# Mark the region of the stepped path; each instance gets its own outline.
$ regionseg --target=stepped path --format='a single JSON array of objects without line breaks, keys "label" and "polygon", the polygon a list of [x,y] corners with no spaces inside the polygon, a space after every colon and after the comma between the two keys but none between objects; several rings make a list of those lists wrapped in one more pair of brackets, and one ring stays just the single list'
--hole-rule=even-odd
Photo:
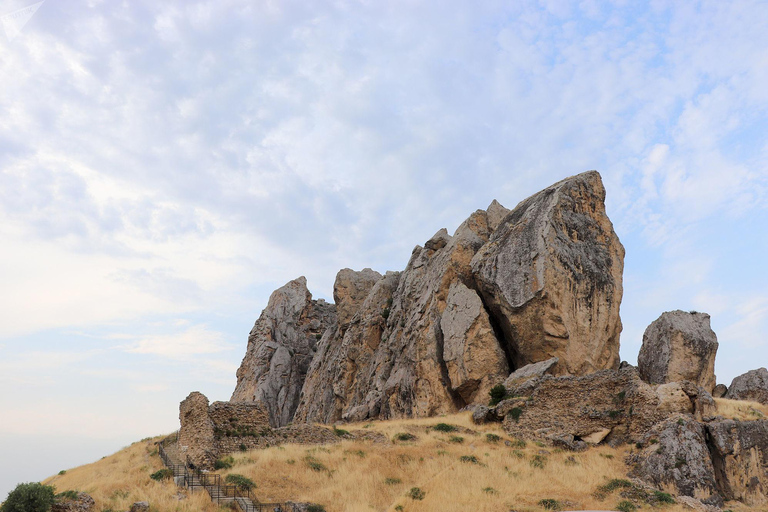
[{"label": "stepped path", "polygon": [[241,489],[234,485],[222,484],[220,475],[190,468],[179,450],[177,443],[161,444],[159,445],[159,453],[165,465],[173,471],[174,479],[177,485],[190,488],[193,492],[197,488],[205,489],[212,501],[220,504],[234,502],[242,512],[296,512],[296,506],[291,503],[261,503],[247,490]]}]

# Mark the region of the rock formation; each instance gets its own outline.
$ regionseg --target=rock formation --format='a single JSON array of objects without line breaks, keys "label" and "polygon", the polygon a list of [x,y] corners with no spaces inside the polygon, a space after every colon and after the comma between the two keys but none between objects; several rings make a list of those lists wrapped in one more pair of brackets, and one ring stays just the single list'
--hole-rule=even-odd
[{"label": "rock formation", "polygon": [[765,509],[768,503],[768,421],[764,420],[742,422],[731,420],[708,423],[706,428],[709,435],[711,452],[715,471],[715,475],[721,495],[725,500],[739,500],[751,506]]},{"label": "rock formation", "polygon": [[707,313],[687,312],[677,310],[664,313],[646,329],[638,359],[638,368],[642,379],[652,384],[682,381],[692,381],[711,393],[715,386],[714,364],[718,345],[717,338],[710,326],[710,317]]},{"label": "rock formation", "polygon": [[605,192],[598,173],[589,171],[560,182],[526,200],[511,212],[495,201],[485,210],[475,211],[452,236],[443,228],[422,246],[416,246],[404,271],[381,275],[368,268],[358,273],[347,268],[338,273],[334,287],[335,317],[330,306],[313,302],[302,277],[275,292],[250,335],[248,350],[238,374],[238,384],[232,400],[261,400],[268,406],[273,426],[296,422],[360,421],[369,418],[428,416],[454,412],[470,404],[487,402],[489,388],[504,381],[512,370],[555,357],[557,363],[549,372],[578,375],[618,366],[619,308],[622,291],[623,250],[604,211]]},{"label": "rock formation", "polygon": [[556,374],[582,375],[602,369],[619,368],[619,336],[622,328],[619,316],[621,298],[624,249],[614,231],[604,207],[605,192],[598,172],[588,172],[562,181],[523,201],[507,217],[473,259],[471,264],[479,292],[503,330],[505,347],[515,368],[553,357],[559,358]]},{"label": "rock formation", "polygon": [[731,399],[755,401],[764,404],[768,404],[768,370],[762,367],[758,369],[749,371],[733,379],[731,385],[727,390],[725,398]]},{"label": "rock formation", "polygon": [[336,323],[335,306],[322,300],[314,301],[306,286],[306,278],[300,277],[273,292],[266,307],[252,329],[249,336],[247,350],[237,374],[238,382],[231,398],[232,401],[261,401],[267,406],[272,426],[282,426],[292,421],[307,371],[314,356],[317,342],[328,327]]},{"label": "rock formation", "polygon": [[208,398],[198,392],[192,392],[180,405],[179,417],[180,421],[180,428],[178,436],[178,444],[184,452],[185,459],[196,465],[203,467],[212,466],[218,456],[214,433],[214,425],[208,413],[209,403]]}]

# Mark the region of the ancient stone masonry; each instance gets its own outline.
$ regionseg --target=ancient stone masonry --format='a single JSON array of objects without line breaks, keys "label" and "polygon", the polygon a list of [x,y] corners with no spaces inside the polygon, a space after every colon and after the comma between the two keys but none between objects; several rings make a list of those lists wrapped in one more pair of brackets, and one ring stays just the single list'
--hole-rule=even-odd
[{"label": "ancient stone masonry", "polygon": [[643,380],[652,384],[658,384],[670,382],[689,381],[693,382],[711,393],[716,383],[714,372],[715,357],[718,347],[717,337],[710,327],[710,316],[705,313],[677,311],[664,313],[645,330],[643,342],[638,358],[638,369]]}]

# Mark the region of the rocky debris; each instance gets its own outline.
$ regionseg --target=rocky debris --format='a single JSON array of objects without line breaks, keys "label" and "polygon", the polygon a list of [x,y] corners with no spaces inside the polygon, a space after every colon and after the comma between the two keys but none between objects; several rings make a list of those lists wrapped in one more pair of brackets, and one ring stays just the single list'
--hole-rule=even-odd
[{"label": "rocky debris", "polygon": [[523,367],[518,369],[509,375],[503,384],[508,393],[516,395],[529,395],[532,391],[539,379],[550,372],[552,368],[560,361],[557,357],[553,357],[544,361],[529,364]]},{"label": "rocky debris", "polygon": [[687,415],[676,415],[656,425],[645,434],[639,442],[640,450],[628,457],[628,463],[631,467],[630,475],[638,478],[658,488],[674,487],[678,494],[704,500],[719,498],[714,469],[706,442],[704,426]]},{"label": "rocky debris", "polygon": [[306,278],[300,277],[273,292],[266,307],[252,329],[249,336],[247,350],[237,374],[238,382],[230,401],[260,401],[266,404],[272,426],[282,426],[292,421],[308,369],[314,357],[318,340],[329,327],[336,324],[336,307],[322,300],[314,301],[306,286]]},{"label": "rocky debris", "polygon": [[149,512],[150,506],[149,508],[149,503],[145,501],[139,501],[141,502],[136,502],[132,504],[129,510],[129,512]]},{"label": "rocky debris", "polygon": [[688,510],[692,510],[698,512],[721,512],[721,507],[713,505],[708,505],[697,499],[692,497],[686,496],[677,496],[675,499],[677,503],[681,504]]},{"label": "rocky debris", "polygon": [[51,512],[91,512],[95,510],[95,500],[89,495],[83,492],[78,492],[76,499],[63,498],[57,498],[51,506]]},{"label": "rocky debris", "polygon": [[718,345],[716,336],[710,326],[710,317],[707,313],[687,312],[678,310],[664,313],[646,329],[638,358],[638,368],[642,379],[651,384],[658,384],[688,380],[693,382],[711,393],[715,386],[714,364]]},{"label": "rocky debris", "polygon": [[474,409],[472,413],[472,419],[473,423],[478,424],[482,424],[499,421],[499,418],[496,416],[495,409],[491,409],[490,407],[482,405],[477,405]]},{"label": "rocky debris", "polygon": [[682,381],[679,384],[684,393],[687,395],[693,406],[693,416],[699,421],[710,421],[714,419],[717,413],[717,406],[711,394],[702,387],[698,386],[694,383],[689,381]]},{"label": "rocky debris", "polygon": [[572,436],[575,441],[588,439],[615,444],[638,441],[655,424],[677,413],[694,413],[694,403],[678,383],[658,387],[651,386],[641,380],[635,368],[630,367],[622,370],[605,370],[581,377],[567,376],[554,377],[550,375],[543,376],[528,399],[521,398],[502,401],[496,408],[496,415],[503,418],[503,427],[512,436],[539,439],[551,442],[559,442]]},{"label": "rocky debris", "polygon": [[199,467],[212,467],[218,457],[218,452],[214,432],[214,425],[209,416],[209,401],[204,395],[198,392],[192,392],[180,405],[179,417],[180,421],[180,428],[178,436],[178,444],[186,460]]},{"label": "rocky debris", "polygon": [[744,421],[726,420],[708,423],[706,427],[714,469],[714,474],[722,497],[727,500],[739,500],[752,507],[765,508],[768,503],[768,420]]},{"label": "rocky debris", "polygon": [[717,384],[711,393],[713,398],[720,398],[724,397],[727,393],[728,389],[724,384]]},{"label": "rocky debris", "polygon": [[749,371],[733,379],[733,380],[724,397],[729,399],[754,401],[768,405],[768,370],[763,367],[758,369]]},{"label": "rocky debris", "polygon": [[507,215],[488,241],[472,259],[471,266],[480,296],[502,329],[506,353],[510,354],[514,368],[555,357],[560,359],[553,373],[582,375],[603,369],[617,369],[619,364],[619,336],[621,329],[619,310],[622,294],[622,278],[624,250],[605,211],[605,191],[599,173],[591,171],[564,180],[523,201]]}]

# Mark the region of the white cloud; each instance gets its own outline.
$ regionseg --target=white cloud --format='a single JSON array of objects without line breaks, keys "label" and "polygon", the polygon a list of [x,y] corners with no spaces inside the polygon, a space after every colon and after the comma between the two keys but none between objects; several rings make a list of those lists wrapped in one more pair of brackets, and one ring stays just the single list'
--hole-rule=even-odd
[{"label": "white cloud", "polygon": [[224,341],[225,337],[223,333],[211,330],[204,325],[195,325],[184,331],[172,334],[151,336],[143,338],[134,343],[124,346],[124,350],[131,353],[156,355],[181,360],[189,360],[191,356],[217,353],[233,349],[232,345]]}]

